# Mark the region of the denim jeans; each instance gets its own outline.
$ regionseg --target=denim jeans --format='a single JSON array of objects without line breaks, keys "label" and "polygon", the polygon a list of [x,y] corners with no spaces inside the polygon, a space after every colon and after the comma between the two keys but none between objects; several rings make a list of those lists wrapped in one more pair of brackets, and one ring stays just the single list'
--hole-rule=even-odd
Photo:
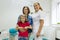
[{"label": "denim jeans", "polygon": [[19,37],[18,40],[28,40],[28,37]]}]

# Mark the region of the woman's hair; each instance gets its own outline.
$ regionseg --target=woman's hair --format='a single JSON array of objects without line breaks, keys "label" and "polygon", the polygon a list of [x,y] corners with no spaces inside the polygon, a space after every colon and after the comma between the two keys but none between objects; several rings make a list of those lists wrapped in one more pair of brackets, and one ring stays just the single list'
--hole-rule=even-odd
[{"label": "woman's hair", "polygon": [[40,3],[36,2],[39,6],[40,8],[38,8],[42,11],[43,10],[41,6],[40,5]]},{"label": "woman's hair", "polygon": [[20,15],[19,19],[20,17],[20,23],[21,21],[21,16],[25,17],[25,22],[29,21],[28,20],[25,15]]},{"label": "woman's hair", "polygon": [[23,14],[25,14],[24,11],[25,8],[29,9],[28,10],[28,15],[30,12],[30,10],[28,6],[24,6],[23,9]]}]

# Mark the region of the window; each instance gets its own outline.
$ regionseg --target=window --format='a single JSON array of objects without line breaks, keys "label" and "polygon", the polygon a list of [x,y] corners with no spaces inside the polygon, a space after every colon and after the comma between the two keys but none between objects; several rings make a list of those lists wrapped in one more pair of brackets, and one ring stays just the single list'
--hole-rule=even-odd
[{"label": "window", "polygon": [[52,5],[52,24],[55,24],[60,23],[60,2],[59,2],[56,4]]},{"label": "window", "polygon": [[57,18],[57,23],[59,23],[60,21],[60,1],[57,5],[57,16],[56,14]]}]

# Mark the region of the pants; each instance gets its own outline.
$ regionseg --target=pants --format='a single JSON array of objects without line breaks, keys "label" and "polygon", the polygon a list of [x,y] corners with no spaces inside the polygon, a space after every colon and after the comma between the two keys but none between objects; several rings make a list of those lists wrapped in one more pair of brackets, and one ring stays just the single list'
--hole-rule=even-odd
[{"label": "pants", "polygon": [[18,40],[28,40],[28,37],[19,37]]}]

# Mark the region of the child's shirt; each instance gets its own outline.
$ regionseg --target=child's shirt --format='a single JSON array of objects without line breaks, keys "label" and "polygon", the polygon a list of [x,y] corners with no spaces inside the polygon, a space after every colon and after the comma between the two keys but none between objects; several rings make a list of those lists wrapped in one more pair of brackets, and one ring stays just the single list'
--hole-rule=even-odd
[{"label": "child's shirt", "polygon": [[[16,24],[20,27],[24,27],[23,28],[27,26],[30,26],[30,23],[29,22],[21,23],[23,22],[19,22]],[[19,31],[19,36],[26,37],[28,37],[28,30],[27,30],[24,32]]]}]

